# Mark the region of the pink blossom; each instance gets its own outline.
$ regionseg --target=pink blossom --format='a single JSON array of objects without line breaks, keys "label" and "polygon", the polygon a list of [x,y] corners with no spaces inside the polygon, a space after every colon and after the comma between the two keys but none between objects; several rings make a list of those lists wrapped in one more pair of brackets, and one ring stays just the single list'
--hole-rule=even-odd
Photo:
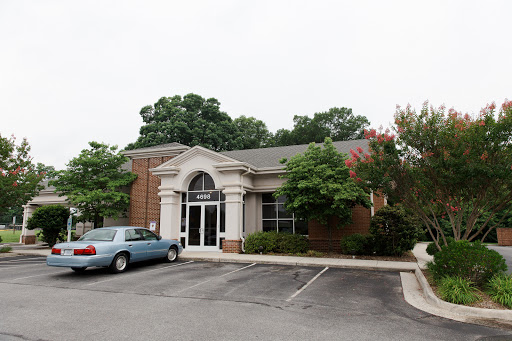
[{"label": "pink blossom", "polygon": [[484,120],[480,121],[479,125],[481,126],[485,126],[485,122],[483,121]]},{"label": "pink blossom", "polygon": [[350,149],[350,154],[351,154],[353,159],[355,160],[359,158],[360,157],[358,153],[357,153],[352,149]]},{"label": "pink blossom", "polygon": [[349,173],[351,178],[355,178],[356,177],[356,173],[350,170]]},{"label": "pink blossom", "polygon": [[363,149],[361,147],[357,147],[357,151],[360,153],[363,153]]},{"label": "pink blossom", "polygon": [[352,166],[353,160],[348,159],[344,161],[346,162],[345,163],[348,168],[350,168]]},{"label": "pink blossom", "polygon": [[17,181],[15,181],[12,186],[17,187],[18,185]]}]

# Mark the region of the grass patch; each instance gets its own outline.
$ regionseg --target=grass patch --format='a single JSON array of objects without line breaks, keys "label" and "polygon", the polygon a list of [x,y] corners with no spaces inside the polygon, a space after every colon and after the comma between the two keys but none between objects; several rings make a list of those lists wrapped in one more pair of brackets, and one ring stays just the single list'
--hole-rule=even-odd
[{"label": "grass patch", "polygon": [[493,301],[500,304],[512,309],[512,279],[510,276],[500,275],[496,275],[487,283],[487,292]]},{"label": "grass patch", "polygon": [[442,278],[439,282],[439,292],[442,299],[448,302],[459,304],[468,305],[476,302],[482,299],[479,294],[479,291],[471,281],[458,277],[450,277],[449,276]]},{"label": "grass patch", "polygon": [[12,248],[8,246],[5,246],[0,248],[0,253],[7,253],[11,251],[12,249]]},{"label": "grass patch", "polygon": [[16,230],[13,234],[13,230],[11,229],[7,230],[0,230],[0,235],[2,244],[3,243],[18,243],[21,234],[21,230]]}]

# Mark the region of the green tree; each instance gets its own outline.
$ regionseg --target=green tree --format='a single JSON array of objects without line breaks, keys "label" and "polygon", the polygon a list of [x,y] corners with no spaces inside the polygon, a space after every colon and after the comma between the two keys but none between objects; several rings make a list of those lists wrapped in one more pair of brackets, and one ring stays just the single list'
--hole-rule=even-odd
[{"label": "green tree", "polygon": [[19,207],[25,204],[35,196],[42,187],[39,182],[43,179],[44,174],[38,173],[32,163],[32,157],[28,154],[31,148],[27,140],[23,139],[19,145],[16,145],[16,139],[13,135],[9,138],[5,138],[0,135],[0,214],[4,213],[11,207]]},{"label": "green tree", "polygon": [[[335,149],[330,138],[326,138],[324,143],[323,148],[312,143],[304,153],[295,155],[289,160],[284,159],[280,161],[285,164],[286,174],[281,177],[287,180],[283,185],[276,190],[275,197],[286,196],[285,206],[286,210],[295,214],[297,218],[305,219],[307,221],[316,220],[327,227],[329,235],[329,250],[332,251],[332,230],[348,224],[352,221],[352,208],[357,205],[369,208],[371,204],[369,196],[351,177],[348,167],[344,163],[346,156]],[[338,224],[333,223],[333,217],[337,218]]]},{"label": "green tree", "polygon": [[153,106],[146,106],[141,109],[140,114],[145,124],[140,129],[140,135],[136,142],[128,145],[125,149],[133,149],[153,146],[161,144],[176,142],[189,146],[199,145],[212,150],[217,151],[240,149],[243,145],[240,133],[227,113],[220,110],[220,102],[214,98],[207,99],[195,94],[187,94],[182,98],[181,96],[165,97],[160,98]]},{"label": "green tree", "polygon": [[241,135],[242,139],[242,149],[254,149],[267,147],[271,145],[272,134],[269,131],[265,123],[264,122],[253,117],[247,117],[243,115],[233,120],[233,123],[237,128]]},{"label": "green tree", "polygon": [[[450,232],[456,240],[473,240],[478,237],[482,239],[508,216],[512,199],[512,102],[506,100],[497,114],[495,103],[484,108],[477,117],[462,114],[451,108],[446,114],[444,106],[436,110],[425,103],[420,113],[416,113],[409,106],[405,109],[398,108],[395,117],[394,134],[387,132],[366,131],[366,136],[370,141],[371,154],[362,155],[354,152],[348,163],[372,190],[381,189],[393,202],[401,202],[419,217],[439,249],[439,243],[446,245],[446,237],[439,219],[445,217],[449,218]],[[498,222],[492,219],[498,215],[501,217]]]},{"label": "green tree", "polygon": [[50,181],[50,184],[55,186],[56,190],[61,196],[65,195],[79,211],[81,221],[94,221],[94,228],[99,227],[100,217],[111,217],[116,219],[125,214],[129,206],[130,199],[129,194],[123,192],[123,187],[130,185],[136,179],[136,174],[124,170],[120,167],[127,162],[128,158],[117,152],[117,146],[110,146],[106,144],[95,142],[88,142],[91,148],[82,150],[79,156],[72,159],[67,165],[67,169],[59,172],[56,180]]},{"label": "green tree", "polygon": [[295,115],[293,119],[295,128],[291,131],[285,129],[277,132],[274,138],[276,146],[282,146],[296,144],[304,144],[312,142],[322,143],[326,137],[330,137],[334,141],[343,141],[363,138],[364,129],[369,126],[369,122],[367,118],[363,116],[353,114],[352,109],[348,108],[335,108],[330,109],[326,112],[315,113],[313,118],[306,116]]},{"label": "green tree", "polygon": [[50,247],[54,246],[61,235],[64,235],[67,229],[67,220],[70,214],[70,209],[59,205],[51,205],[47,206],[43,206],[38,208],[27,221],[27,228],[31,230],[38,228],[42,229],[39,237],[42,241],[47,243]]}]

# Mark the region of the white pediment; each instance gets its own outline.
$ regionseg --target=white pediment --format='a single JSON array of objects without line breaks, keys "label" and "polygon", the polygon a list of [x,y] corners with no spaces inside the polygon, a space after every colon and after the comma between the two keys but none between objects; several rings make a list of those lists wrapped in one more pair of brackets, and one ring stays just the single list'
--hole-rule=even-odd
[{"label": "white pediment", "polygon": [[219,153],[210,150],[200,146],[195,146],[187,151],[156,167],[155,170],[159,170],[163,169],[172,168],[178,169],[182,167],[186,164],[191,162],[196,163],[200,162],[203,163],[207,162],[211,164],[226,163],[239,162],[236,160],[228,157]]}]

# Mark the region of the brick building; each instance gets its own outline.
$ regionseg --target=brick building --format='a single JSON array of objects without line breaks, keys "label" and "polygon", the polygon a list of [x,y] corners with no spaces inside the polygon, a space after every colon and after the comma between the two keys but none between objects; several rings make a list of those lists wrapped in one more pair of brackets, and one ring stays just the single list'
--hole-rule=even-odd
[{"label": "brick building", "polygon": [[[132,172],[138,174],[138,179],[132,184],[129,225],[150,227],[165,238],[180,240],[187,250],[238,252],[242,250],[243,239],[248,233],[273,230],[308,234],[313,249],[323,251],[327,249],[328,242],[327,229],[316,222],[301,222],[283,209],[284,198],[274,199],[271,194],[282,184],[283,180],[279,178],[284,172],[279,160],[284,157],[288,158],[307,149],[307,145],[302,145],[222,152],[218,153],[198,146],[192,148],[176,143],[162,145],[123,152],[132,161]],[[353,223],[333,233],[334,246],[339,247],[339,241],[343,236],[355,233],[368,233],[371,216],[386,203],[384,198],[371,193],[371,199],[375,206],[370,209],[356,207],[353,211]],[[367,150],[367,140],[333,142],[338,151],[348,154],[350,149],[360,147]]]}]

